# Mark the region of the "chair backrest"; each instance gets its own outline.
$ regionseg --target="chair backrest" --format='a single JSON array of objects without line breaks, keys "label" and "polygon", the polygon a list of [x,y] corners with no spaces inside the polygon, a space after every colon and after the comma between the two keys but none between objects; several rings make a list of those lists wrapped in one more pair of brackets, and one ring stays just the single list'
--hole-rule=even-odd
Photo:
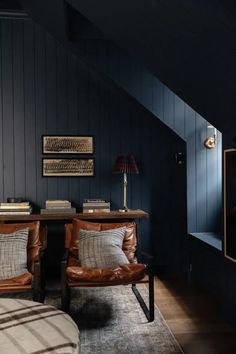
[{"label": "chair backrest", "polygon": [[78,219],[73,219],[73,223],[67,224],[65,226],[65,248],[70,250],[71,255],[73,255],[73,258],[78,260],[78,243],[79,233],[80,229],[87,230],[100,231],[113,229],[121,227],[126,226],[126,230],[125,235],[123,242],[122,249],[126,255],[130,263],[137,263],[136,257],[137,243],[137,226],[135,222],[126,222],[108,223],[104,223],[90,222]]},{"label": "chair backrest", "polygon": [[28,223],[6,224],[0,224],[0,234],[8,234],[26,228],[30,229],[29,230],[29,234],[27,246],[27,265],[29,272],[33,273],[34,269],[33,268],[33,261],[38,257],[41,246],[40,237],[40,224],[39,220],[34,222]]}]

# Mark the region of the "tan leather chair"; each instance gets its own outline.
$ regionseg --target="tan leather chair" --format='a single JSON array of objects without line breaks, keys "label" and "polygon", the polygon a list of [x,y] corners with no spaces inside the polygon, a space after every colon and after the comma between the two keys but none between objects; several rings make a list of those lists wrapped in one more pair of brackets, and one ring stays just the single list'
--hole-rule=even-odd
[{"label": "tan leather chair", "polygon": [[9,234],[21,229],[29,228],[29,234],[27,248],[27,266],[28,272],[16,278],[0,280],[0,293],[18,292],[25,291],[31,291],[33,300],[36,301],[43,302],[44,298],[44,285],[45,281],[43,268],[43,253],[46,248],[47,244],[47,227],[40,227],[40,221],[28,223],[6,224],[0,224],[0,234],[5,234],[7,238]]},{"label": "tan leather chair", "polygon": [[[137,244],[137,227],[136,223],[132,222],[106,223],[99,223],[83,221],[75,218],[72,223],[65,225],[65,247],[66,251],[65,256],[61,264],[61,278],[62,294],[61,305],[63,310],[68,312],[70,305],[70,287],[95,287],[100,286],[123,285],[131,284],[132,289],[144,312],[149,322],[154,321],[154,287],[153,274],[150,265],[142,264],[138,263],[136,258]],[[86,230],[101,231],[122,227],[127,226],[122,248],[128,259],[129,263],[112,268],[82,268],[78,257],[78,237],[80,229]],[[149,292],[149,309],[147,306],[136,286],[139,282],[148,284]]]}]

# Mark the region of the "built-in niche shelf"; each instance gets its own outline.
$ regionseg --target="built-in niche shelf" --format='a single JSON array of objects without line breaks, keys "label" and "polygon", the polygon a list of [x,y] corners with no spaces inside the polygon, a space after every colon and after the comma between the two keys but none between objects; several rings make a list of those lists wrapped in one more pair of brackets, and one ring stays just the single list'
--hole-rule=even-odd
[{"label": "built-in niche shelf", "polygon": [[203,232],[199,233],[190,233],[189,235],[198,239],[215,248],[221,251],[222,251],[222,238],[220,234],[212,232]]}]

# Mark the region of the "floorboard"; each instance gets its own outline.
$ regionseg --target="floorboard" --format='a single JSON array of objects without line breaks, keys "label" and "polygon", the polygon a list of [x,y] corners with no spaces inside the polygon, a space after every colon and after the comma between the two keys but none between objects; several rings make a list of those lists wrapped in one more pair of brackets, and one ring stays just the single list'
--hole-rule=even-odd
[{"label": "floorboard", "polygon": [[172,332],[182,348],[185,354],[232,354],[236,353],[236,332],[223,318],[217,305],[209,294],[198,286],[193,284],[190,284],[179,278],[171,276],[155,276],[155,301]]}]

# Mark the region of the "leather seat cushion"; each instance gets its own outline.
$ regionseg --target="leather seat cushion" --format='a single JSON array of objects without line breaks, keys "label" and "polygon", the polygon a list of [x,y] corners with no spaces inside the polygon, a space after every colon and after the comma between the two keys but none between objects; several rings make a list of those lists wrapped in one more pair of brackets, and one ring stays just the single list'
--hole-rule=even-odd
[{"label": "leather seat cushion", "polygon": [[32,280],[32,275],[28,272],[18,277],[9,279],[1,280],[0,283],[0,289],[2,290],[5,288],[13,288],[18,286],[21,287],[25,285],[27,285],[31,284]]},{"label": "leather seat cushion", "polygon": [[88,268],[76,267],[70,266],[72,267],[67,267],[66,271],[69,282],[77,282],[81,283],[88,282],[93,283],[97,285],[115,285],[126,284],[138,281],[144,278],[146,273],[146,265],[142,264],[126,264],[113,268]]}]

